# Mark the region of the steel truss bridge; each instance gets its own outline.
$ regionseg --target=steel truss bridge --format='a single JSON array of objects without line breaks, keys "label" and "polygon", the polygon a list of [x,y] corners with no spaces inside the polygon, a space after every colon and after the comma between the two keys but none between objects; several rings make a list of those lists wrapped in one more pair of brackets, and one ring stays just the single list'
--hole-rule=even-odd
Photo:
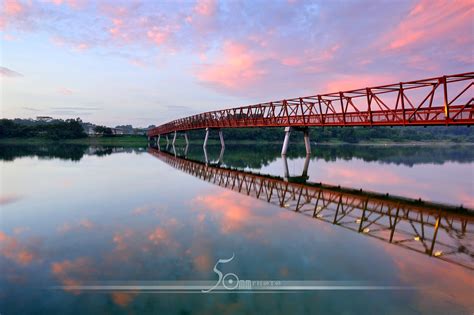
[{"label": "steel truss bridge", "polygon": [[149,138],[171,133],[197,129],[212,128],[272,127],[323,127],[336,126],[340,127],[353,126],[405,126],[420,125],[424,126],[437,125],[470,125],[474,124],[473,91],[474,72],[450,75],[406,82],[365,88],[268,102],[259,104],[207,112],[175,120],[152,129],[148,133]]},{"label": "steel truss bridge", "polygon": [[474,236],[474,210],[467,209],[397,197],[390,197],[381,194],[321,184],[293,183],[277,177],[272,177],[231,169],[218,167],[178,157],[158,149],[149,148],[149,153],[173,167],[200,179],[231,190],[307,216],[319,220],[417,252],[474,270],[474,251],[472,247]]}]

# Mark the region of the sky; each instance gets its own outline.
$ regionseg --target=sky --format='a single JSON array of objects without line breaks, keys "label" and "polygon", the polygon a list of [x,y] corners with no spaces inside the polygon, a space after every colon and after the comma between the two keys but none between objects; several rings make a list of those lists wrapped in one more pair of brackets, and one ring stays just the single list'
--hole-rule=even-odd
[{"label": "sky", "polygon": [[312,95],[472,71],[474,60],[474,2],[450,0],[334,1],[273,0],[227,1],[208,0],[186,1],[119,1],[55,0],[32,1],[0,0],[0,40],[1,118],[48,116],[59,118],[81,118],[85,121],[111,126],[126,124],[143,127],[206,111],[308,95]]}]

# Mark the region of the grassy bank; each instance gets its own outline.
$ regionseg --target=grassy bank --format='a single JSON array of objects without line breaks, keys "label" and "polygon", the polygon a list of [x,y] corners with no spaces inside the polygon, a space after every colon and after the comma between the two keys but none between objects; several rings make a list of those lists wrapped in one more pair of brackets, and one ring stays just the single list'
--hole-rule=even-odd
[{"label": "grassy bank", "polygon": [[[134,135],[125,135],[123,136],[99,137],[90,137],[75,139],[68,139],[54,140],[40,137],[26,138],[0,138],[0,144],[19,145],[33,145],[52,144],[56,143],[67,144],[95,145],[112,146],[145,146],[149,143],[146,136]],[[446,140],[438,141],[433,140],[419,141],[396,141],[389,139],[375,139],[371,141],[363,141],[350,145],[453,145],[457,144],[470,145],[474,144],[471,142],[455,142],[451,140]],[[281,144],[283,139],[277,141],[259,140],[233,140],[228,138],[224,140],[226,144],[240,144],[242,145],[260,143],[258,144]],[[339,140],[328,140],[330,141],[318,142],[318,144],[332,145],[349,144]],[[202,145],[204,139],[198,139],[190,139],[190,143]],[[181,146],[185,144],[185,140],[179,137],[176,141],[176,145]],[[209,139],[208,144],[213,145],[220,144],[219,140]],[[163,137],[159,143],[164,146],[167,142]],[[291,142],[304,144],[302,138],[296,141]]]},{"label": "grassy bank", "polygon": [[101,137],[90,137],[75,139],[65,139],[55,140],[44,138],[37,137],[31,138],[4,138],[0,139],[0,144],[8,144],[12,145],[16,144],[21,145],[33,145],[52,144],[57,143],[89,145],[119,146],[147,146],[147,137],[138,135],[125,135],[123,136]]}]

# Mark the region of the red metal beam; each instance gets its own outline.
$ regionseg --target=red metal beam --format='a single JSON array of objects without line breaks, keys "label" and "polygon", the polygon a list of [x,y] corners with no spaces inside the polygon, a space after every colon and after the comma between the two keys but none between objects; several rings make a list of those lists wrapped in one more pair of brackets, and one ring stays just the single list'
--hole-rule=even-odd
[{"label": "red metal beam", "polygon": [[148,136],[154,136],[179,131],[208,128],[276,127],[285,127],[289,126],[298,127],[362,126],[459,125],[474,125],[474,98],[472,93],[474,82],[474,72],[464,73],[406,82],[332,93],[295,98],[227,109],[207,112],[175,120],[152,129],[148,132]]}]

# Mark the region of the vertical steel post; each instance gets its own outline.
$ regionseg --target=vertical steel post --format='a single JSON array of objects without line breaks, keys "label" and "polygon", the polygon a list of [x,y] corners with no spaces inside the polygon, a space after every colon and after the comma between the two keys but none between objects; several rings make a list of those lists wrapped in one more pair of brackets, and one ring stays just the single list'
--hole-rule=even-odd
[{"label": "vertical steel post", "polygon": [[372,127],[373,120],[371,108],[371,101],[372,99],[371,94],[371,90],[368,88],[366,88],[367,103],[368,107],[369,117],[369,122]]},{"label": "vertical steel post", "polygon": [[282,148],[281,154],[282,156],[284,155],[286,156],[287,151],[289,143],[289,140],[292,128],[290,127],[285,127],[285,136]]},{"label": "vertical steel post", "polygon": [[434,249],[436,241],[438,231],[440,223],[440,219],[441,219],[440,215],[439,215],[436,220],[434,229],[434,233],[431,246],[429,251],[429,255],[432,256],[433,254]]},{"label": "vertical steel post", "polygon": [[444,104],[444,108],[446,120],[446,124],[449,120],[449,107],[448,96],[447,85],[447,81],[446,76],[443,76],[440,80],[443,84]]},{"label": "vertical steel post", "polygon": [[403,85],[401,81],[400,84],[400,92],[399,90],[401,100],[402,112],[403,121],[403,125],[406,125],[406,116],[405,109],[404,94]]},{"label": "vertical steel post", "polygon": [[343,122],[344,126],[346,123],[346,114],[344,109],[343,98],[343,92],[339,92],[340,103],[342,112]]}]

